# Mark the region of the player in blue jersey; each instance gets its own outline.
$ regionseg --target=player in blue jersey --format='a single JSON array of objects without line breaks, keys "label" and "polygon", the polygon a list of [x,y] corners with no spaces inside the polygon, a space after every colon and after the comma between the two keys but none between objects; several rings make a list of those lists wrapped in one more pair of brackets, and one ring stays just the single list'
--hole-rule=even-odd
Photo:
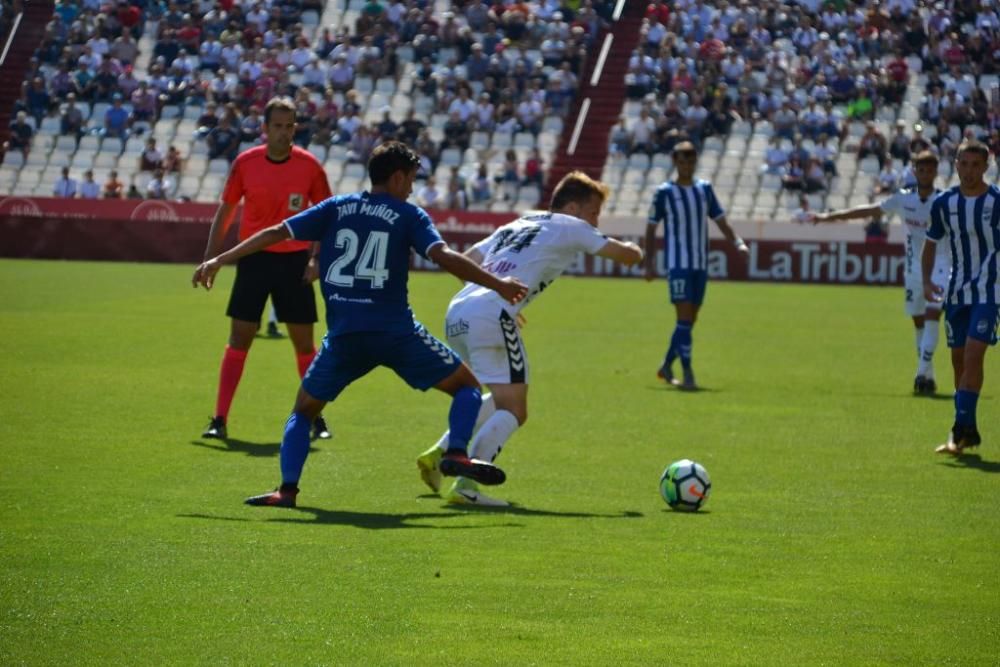
[{"label": "player in blue jersey", "polygon": [[196,268],[192,283],[210,288],[220,267],[283,239],[318,241],[322,293],[327,306],[328,331],[317,356],[304,377],[292,413],[286,424],[280,452],[282,483],[275,491],[246,499],[246,504],[295,507],[299,481],[309,449],[309,431],[313,418],[348,385],[379,366],[389,367],[413,387],[424,391],[433,387],[453,396],[449,414],[450,444],[438,467],[443,475],[468,477],[487,485],[503,483],[504,472],[490,463],[468,458],[467,448],[481,403],[480,385],[468,367],[448,348],[414,319],[407,297],[410,250],[414,250],[462,280],[474,282],[494,290],[512,305],[526,296],[527,286],[513,278],[498,278],[445,244],[425,211],[406,202],[417,174],[420,158],[402,143],[389,142],[376,147],[368,163],[371,191],[332,197],[282,223],[266,229]]},{"label": "player in blue jersey", "polygon": [[[686,141],[675,145],[673,156],[678,178],[665,182],[656,192],[650,211],[645,239],[645,275],[647,282],[657,275],[654,264],[656,227],[662,222],[664,226],[664,251],[671,302],[675,305],[676,323],[665,358],[657,373],[662,380],[686,390],[697,389],[692,366],[692,330],[704,298],[707,284],[708,230],[707,221],[711,217],[729,242],[733,243],[740,253],[748,254],[749,248],[732,230],[709,182],[693,178],[698,157],[694,145]],[[679,356],[684,376],[682,383],[675,380],[671,366]]]},{"label": "player in blue jersey", "polygon": [[[921,259],[926,298],[940,300],[944,295],[947,339],[951,351],[955,382],[955,419],[947,442],[937,448],[936,452],[957,455],[966,449],[978,446],[981,440],[976,421],[976,407],[984,379],[984,357],[989,346],[996,344],[1000,301],[1000,189],[983,180],[989,164],[989,148],[978,141],[964,141],[958,149],[955,163],[960,183],[937,196],[931,208],[931,221]],[[932,276],[936,245],[947,237],[952,262],[951,277],[946,291],[933,283]]]}]

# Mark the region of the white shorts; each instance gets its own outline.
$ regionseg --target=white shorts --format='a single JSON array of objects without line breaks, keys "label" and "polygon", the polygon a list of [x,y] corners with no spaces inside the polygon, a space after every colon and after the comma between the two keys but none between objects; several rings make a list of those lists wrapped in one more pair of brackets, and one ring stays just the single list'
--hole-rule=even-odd
[{"label": "white shorts", "polygon": [[515,320],[505,309],[493,302],[486,300],[469,299],[450,305],[446,317],[446,332],[448,344],[468,364],[481,384],[527,384],[529,379],[529,366],[524,346]]},{"label": "white shorts", "polygon": [[[905,276],[905,308],[906,314],[912,317],[924,315],[927,310],[940,310],[943,302],[927,302],[924,296],[922,276],[919,272],[915,274],[910,273]],[[950,264],[948,260],[943,258],[936,258],[931,277],[932,282],[943,290],[947,290],[950,274]]]}]

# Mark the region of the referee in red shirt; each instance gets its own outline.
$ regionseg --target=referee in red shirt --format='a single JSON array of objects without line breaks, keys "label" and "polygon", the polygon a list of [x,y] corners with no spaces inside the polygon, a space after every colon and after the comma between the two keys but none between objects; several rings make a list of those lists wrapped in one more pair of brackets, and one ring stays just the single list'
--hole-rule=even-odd
[{"label": "referee in red shirt", "polygon": [[[222,360],[215,415],[202,435],[206,438],[226,439],[228,413],[243,371],[247,355],[258,329],[267,299],[270,295],[279,320],[285,323],[295,351],[299,377],[304,375],[315,354],[313,327],[318,317],[312,282],[317,278],[317,263],[309,242],[286,240],[240,260],[227,309],[231,321],[230,336]],[[291,143],[296,127],[296,108],[289,98],[273,98],[266,106],[264,117],[266,144],[243,151],[234,161],[212,225],[205,253],[205,260],[218,256],[239,202],[245,200],[239,232],[240,242],[260,230],[274,225],[330,197],[330,187],[321,165],[311,153]],[[313,437],[332,437],[320,415],[313,423]]]}]

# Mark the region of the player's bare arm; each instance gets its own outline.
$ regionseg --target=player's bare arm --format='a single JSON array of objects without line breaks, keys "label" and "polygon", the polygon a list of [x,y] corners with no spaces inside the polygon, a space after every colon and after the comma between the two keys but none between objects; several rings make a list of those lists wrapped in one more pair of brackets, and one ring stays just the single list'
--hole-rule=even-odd
[{"label": "player's bare arm", "polygon": [[208,240],[203,258],[206,261],[220,253],[227,232],[235,216],[236,210],[236,206],[225,202],[221,202],[218,207],[211,226]]},{"label": "player's bare arm", "polygon": [[749,254],[749,248],[745,242],[735,233],[729,224],[724,214],[714,221],[726,239],[733,244],[739,253],[745,256]]},{"label": "player's bare arm", "polygon": [[935,284],[932,279],[932,274],[935,260],[937,241],[926,237],[923,247],[921,257],[921,266],[922,278],[924,287],[925,299],[929,301],[938,302],[942,301],[944,292],[943,288]]},{"label": "player's bare arm", "polygon": [[655,270],[654,263],[655,257],[656,225],[647,225],[644,243],[644,249],[645,253],[644,260],[645,273],[644,277],[646,281],[652,281],[655,277]]},{"label": "player's bare arm", "polygon": [[467,257],[478,265],[481,265],[484,258],[484,256],[481,251],[474,247],[471,247],[463,253]]},{"label": "player's bare arm", "polygon": [[261,230],[229,250],[204,262],[197,267],[192,280],[192,285],[196,288],[201,285],[210,290],[214,282],[214,278],[223,265],[234,263],[241,258],[259,251],[281,241],[290,238],[289,230],[282,222],[271,227]]},{"label": "player's bare arm", "polygon": [[317,280],[319,276],[319,259],[320,245],[317,241],[310,246],[310,257],[303,275],[303,282],[307,283],[311,283]]},{"label": "player's bare arm", "polygon": [[470,281],[493,290],[499,294],[507,301],[512,304],[518,303],[527,293],[528,287],[514,277],[500,278],[484,270],[481,266],[465,255],[454,251],[444,243],[439,243],[431,247],[428,252],[428,257],[442,268],[463,281]]},{"label": "player's bare arm", "polygon": [[849,220],[862,219],[874,217],[883,212],[879,204],[869,204],[847,209],[815,214],[812,216],[811,221],[815,224],[838,222]]},{"label": "player's bare arm", "polygon": [[596,253],[599,256],[610,259],[628,266],[634,265],[643,261],[644,254],[642,249],[636,243],[630,242],[623,242],[616,239],[609,238],[607,243]]}]

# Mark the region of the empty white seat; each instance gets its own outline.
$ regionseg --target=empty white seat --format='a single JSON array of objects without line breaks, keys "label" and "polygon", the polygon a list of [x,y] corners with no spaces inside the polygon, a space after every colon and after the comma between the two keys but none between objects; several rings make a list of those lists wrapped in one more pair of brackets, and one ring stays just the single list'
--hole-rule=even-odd
[{"label": "empty white seat", "polygon": [[119,158],[117,154],[113,153],[102,152],[97,155],[94,160],[93,166],[99,168],[116,169],[119,164]]},{"label": "empty white seat", "polygon": [[510,133],[500,132],[494,132],[491,141],[491,148],[498,150],[506,150],[512,146],[512,136]]},{"label": "empty white seat", "polygon": [[210,159],[208,163],[208,174],[224,174],[228,173],[230,164],[227,159],[221,158]]},{"label": "empty white seat", "polygon": [[534,148],[536,141],[534,135],[529,132],[519,132],[514,135],[514,140],[513,145],[518,148]]},{"label": "empty white seat", "polygon": [[82,151],[93,152],[97,152],[99,145],[99,139],[96,135],[86,134],[80,140],[78,149]]},{"label": "empty white seat", "polygon": [[366,175],[365,166],[359,163],[351,162],[344,165],[343,174],[343,179],[363,179]]},{"label": "empty white seat", "polygon": [[353,87],[361,94],[366,94],[371,93],[374,89],[374,82],[371,77],[363,76],[356,76]]},{"label": "empty white seat", "polygon": [[457,148],[447,148],[441,152],[440,161],[440,165],[453,166],[461,165],[462,159],[461,150]]},{"label": "empty white seat", "polygon": [[636,152],[629,156],[628,161],[628,167],[633,169],[648,170],[651,162],[650,156],[642,152]]},{"label": "empty white seat", "polygon": [[326,155],[329,149],[324,145],[320,144],[310,144],[307,149],[309,153],[313,154],[321,163],[326,159]]}]

